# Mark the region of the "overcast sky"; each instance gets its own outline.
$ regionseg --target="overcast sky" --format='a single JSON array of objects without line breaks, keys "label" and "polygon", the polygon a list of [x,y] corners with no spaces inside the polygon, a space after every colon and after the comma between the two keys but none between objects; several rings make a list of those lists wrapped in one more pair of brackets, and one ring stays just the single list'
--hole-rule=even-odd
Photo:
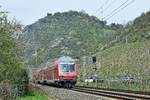
[{"label": "overcast sky", "polygon": [[[138,16],[141,15],[142,12],[145,12],[150,10],[150,0],[0,0],[0,4],[2,7],[1,9],[9,12],[9,16],[14,16],[25,25],[31,24],[38,20],[40,18],[42,18],[47,15],[47,12],[51,13],[68,11],[71,10],[79,11],[83,10],[90,15],[92,15],[96,16],[100,19],[102,19],[103,18],[109,23],[115,22],[116,23],[125,23],[131,20],[132,20]],[[122,4],[121,8],[122,8],[128,4],[129,4],[128,6],[123,9],[118,9],[117,12],[115,9],[119,7]],[[114,13],[111,13],[114,9],[117,13],[113,16],[109,18],[109,14],[110,16]],[[108,18],[104,18],[105,17],[107,16],[108,14]]]}]

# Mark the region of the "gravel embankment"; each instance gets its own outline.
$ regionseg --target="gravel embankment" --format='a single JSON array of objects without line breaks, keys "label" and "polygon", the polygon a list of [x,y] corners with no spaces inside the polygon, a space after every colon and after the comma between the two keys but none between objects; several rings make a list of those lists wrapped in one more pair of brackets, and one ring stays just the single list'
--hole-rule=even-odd
[{"label": "gravel embankment", "polygon": [[65,88],[60,88],[48,86],[36,85],[48,94],[48,95],[52,97],[52,96],[56,98],[58,99],[56,100],[113,100],[105,97],[102,97],[94,95],[83,93],[70,90],[64,89]]}]

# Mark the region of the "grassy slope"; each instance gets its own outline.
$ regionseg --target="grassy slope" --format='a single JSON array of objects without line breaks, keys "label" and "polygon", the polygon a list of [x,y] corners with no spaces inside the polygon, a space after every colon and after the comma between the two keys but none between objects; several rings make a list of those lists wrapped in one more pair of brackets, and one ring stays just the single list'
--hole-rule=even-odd
[{"label": "grassy slope", "polygon": [[139,78],[146,79],[150,79],[150,41],[145,41],[147,42],[139,42],[128,44],[116,46],[104,51],[105,52],[101,53],[102,54],[97,56],[100,57],[98,64],[99,66],[101,65],[98,70],[101,75],[105,78],[110,79],[116,79],[118,77],[128,75],[133,76]]},{"label": "grassy slope", "polygon": [[118,80],[122,78],[120,77],[126,76],[130,76],[134,77],[139,80],[146,80],[150,79],[150,41],[146,41],[144,42],[139,42],[127,44],[124,44],[115,46],[96,54],[97,59],[97,63],[96,63],[98,70],[96,71],[93,69],[91,69],[95,66],[92,64],[91,57],[86,57],[86,63],[85,65],[81,63],[80,62],[79,69],[79,78],[77,86],[78,85],[83,85],[87,86],[103,88],[124,89],[128,90],[145,91],[150,91],[150,87],[149,84],[128,84],[124,84],[117,82],[112,82],[110,83],[106,81],[103,83],[94,84],[96,83],[90,83],[87,85],[87,83],[81,82],[82,80],[83,82],[86,77],[87,76],[97,74],[101,76],[104,80]]},{"label": "grassy slope", "polygon": [[[37,91],[32,92],[34,91],[30,92],[29,92],[27,96],[23,97],[22,97],[19,99],[17,100],[49,100],[49,98],[45,95]],[[52,98],[51,100],[53,100]]]},{"label": "grassy slope", "polygon": [[92,64],[91,57],[88,57],[87,56],[85,65],[82,63],[83,61],[80,62],[79,67],[79,71],[80,75],[79,78],[84,79],[84,76],[88,74],[89,75],[93,75],[93,74],[97,73],[105,79],[117,79],[123,76],[130,76],[135,77],[139,79],[150,79],[150,41],[147,41],[143,42],[139,42],[127,44],[124,44],[115,46],[96,54],[97,58],[97,67],[98,69],[96,73],[93,69],[91,69],[95,66]]}]

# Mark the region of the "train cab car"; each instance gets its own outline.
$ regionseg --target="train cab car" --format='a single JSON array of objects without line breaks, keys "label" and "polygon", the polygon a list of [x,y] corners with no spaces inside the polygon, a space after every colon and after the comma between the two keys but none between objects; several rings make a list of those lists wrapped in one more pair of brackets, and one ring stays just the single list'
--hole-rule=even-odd
[{"label": "train cab car", "polygon": [[71,58],[71,57],[66,57],[66,56],[59,58],[55,63],[58,67],[58,72],[57,79],[59,79],[54,82],[60,86],[68,87],[72,87],[76,84],[77,80],[77,76],[78,74],[77,69],[77,65],[75,63],[74,59]]},{"label": "train cab car", "polygon": [[75,59],[70,58],[72,57],[66,56],[62,56],[64,57],[61,57],[55,61],[53,62],[49,62],[45,65],[47,66],[45,67],[39,71],[38,72],[34,77],[35,77],[35,80],[41,83],[52,84],[56,85],[60,87],[66,87],[70,88],[74,86],[76,84],[77,80],[78,73],[77,68],[77,66],[74,60]]},{"label": "train cab car", "polygon": [[71,87],[75,85],[77,80],[77,68],[76,64],[72,63],[60,63],[58,66],[59,72],[59,76],[58,74],[59,78],[59,84],[60,86]]}]

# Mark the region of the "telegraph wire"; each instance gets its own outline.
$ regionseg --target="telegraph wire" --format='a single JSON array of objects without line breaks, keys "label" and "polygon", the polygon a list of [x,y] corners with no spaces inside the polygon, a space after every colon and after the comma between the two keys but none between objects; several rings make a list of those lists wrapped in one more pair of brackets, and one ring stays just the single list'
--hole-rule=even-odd
[{"label": "telegraph wire", "polygon": [[118,13],[131,4],[136,0],[133,0],[120,9],[118,11],[116,10],[117,11],[112,14],[101,19],[105,20],[103,19],[108,20],[109,19]]}]

